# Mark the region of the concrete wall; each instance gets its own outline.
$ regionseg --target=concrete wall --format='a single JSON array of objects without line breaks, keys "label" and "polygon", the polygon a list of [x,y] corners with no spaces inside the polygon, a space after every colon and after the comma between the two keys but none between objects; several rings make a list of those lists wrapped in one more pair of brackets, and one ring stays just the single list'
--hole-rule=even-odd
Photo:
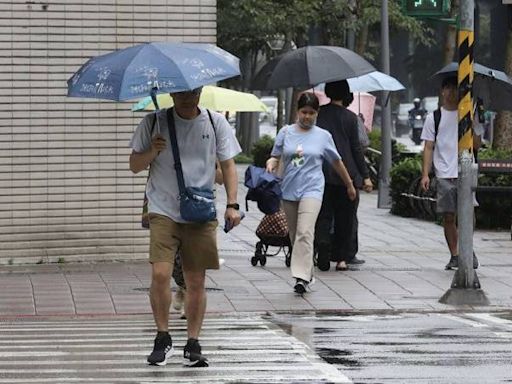
[{"label": "concrete wall", "polygon": [[129,139],[142,115],[130,112],[131,103],[117,103],[97,100],[66,98],[66,80],[90,57],[143,42],[156,41],[216,42],[216,0],[49,0],[35,1],[0,1],[0,142],[0,263],[54,262],[62,258],[67,261],[75,260],[145,258],[147,254],[148,233],[140,228],[140,213],[146,174],[134,176],[128,169]]}]

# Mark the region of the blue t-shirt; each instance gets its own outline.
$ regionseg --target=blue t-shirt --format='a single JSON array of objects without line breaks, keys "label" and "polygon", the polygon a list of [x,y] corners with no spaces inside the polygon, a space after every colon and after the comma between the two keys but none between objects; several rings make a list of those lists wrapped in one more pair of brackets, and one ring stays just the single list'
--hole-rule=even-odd
[{"label": "blue t-shirt", "polygon": [[324,159],[331,163],[341,158],[336,148],[331,134],[327,131],[317,126],[313,126],[310,130],[305,132],[301,130],[294,124],[282,128],[277,135],[271,155],[277,157],[281,156],[280,161],[284,161],[284,167],[283,179],[281,183],[282,195],[283,200],[298,201],[304,198],[314,198],[319,200],[323,199],[324,186],[325,182],[322,167]]}]

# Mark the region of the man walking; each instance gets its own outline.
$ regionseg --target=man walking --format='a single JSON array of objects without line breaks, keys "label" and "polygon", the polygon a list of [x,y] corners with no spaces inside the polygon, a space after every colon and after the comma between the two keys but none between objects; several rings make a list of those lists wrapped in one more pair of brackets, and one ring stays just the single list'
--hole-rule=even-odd
[{"label": "man walking", "polygon": [[[325,271],[329,270],[331,259],[337,262],[336,270],[348,270],[347,264],[360,264],[365,262],[356,257],[358,250],[358,225],[357,212],[359,201],[359,192],[353,201],[348,197],[346,188],[339,177],[334,171],[330,165],[324,162],[325,188],[321,210],[317,220],[315,232],[315,240],[318,252],[317,265],[319,269]],[[325,94],[331,99],[331,103],[320,108],[317,121],[318,126],[328,131],[332,134],[335,144],[352,179],[357,193],[359,188],[363,188],[366,192],[370,192],[373,188],[365,161],[359,137],[358,124],[358,116],[346,108],[354,100],[346,80],[327,83],[325,87]],[[331,240],[331,228],[334,222],[334,238]]]},{"label": "man walking", "polygon": [[[441,87],[441,97],[442,105],[439,110],[428,115],[425,121],[421,137],[424,142],[423,160],[421,186],[425,192],[430,188],[430,172],[432,161],[434,167],[437,184],[437,202],[436,209],[443,217],[444,234],[451,256],[449,262],[445,267],[446,271],[458,267],[458,233],[456,221],[457,203],[458,152],[458,106],[457,77],[451,76],[443,79]],[[480,124],[474,124],[475,135],[482,135]],[[478,269],[478,260],[473,254],[473,267]]]},{"label": "man walking", "polygon": [[[153,351],[147,358],[148,363],[154,365],[165,365],[173,350],[172,339],[168,331],[169,310],[171,302],[170,278],[176,253],[179,249],[187,291],[185,306],[188,340],[184,348],[185,365],[200,367],[209,366],[198,341],[206,308],[205,269],[219,269],[219,261],[216,241],[217,221],[202,223],[190,223],[181,218],[179,206],[179,190],[168,126],[167,108],[148,115],[142,120],[135,132],[131,141],[130,169],[136,174],[150,166],[150,174],[147,186],[148,207],[150,226],[150,253],[149,258],[152,268],[152,278],[150,290],[150,299],[157,330]],[[237,202],[237,173],[233,157],[241,151],[230,126],[222,115],[198,107],[201,88],[190,91],[171,93],[174,103],[173,113],[177,140],[186,187],[208,188],[213,190],[216,158],[220,161],[227,198],[227,205],[224,217],[235,227],[240,221],[239,206]],[[156,132],[151,132],[154,119]]]}]

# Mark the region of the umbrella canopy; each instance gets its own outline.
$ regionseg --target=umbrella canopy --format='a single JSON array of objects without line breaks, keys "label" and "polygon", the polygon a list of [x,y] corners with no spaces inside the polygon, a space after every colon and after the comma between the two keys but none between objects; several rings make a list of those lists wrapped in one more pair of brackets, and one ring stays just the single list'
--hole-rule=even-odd
[{"label": "umbrella canopy", "polygon": [[307,46],[291,51],[287,52],[273,59],[263,66],[253,79],[252,86],[255,89],[277,89],[290,87],[307,88],[320,83],[351,78],[363,75],[367,73],[375,71],[374,67],[362,57],[349,49],[333,46]]},{"label": "umbrella canopy", "polygon": [[385,91],[398,91],[406,88],[395,78],[379,71],[375,71],[358,77],[346,79],[352,92],[362,92]]},{"label": "umbrella canopy", "polygon": [[[199,105],[205,108],[217,111],[242,112],[267,112],[267,107],[261,100],[254,95],[250,93],[241,92],[220,87],[212,86],[205,86],[202,91],[200,98]],[[148,96],[132,106],[132,111],[140,111],[144,110],[149,111],[156,109],[150,96]],[[161,109],[173,106],[173,101],[169,93],[157,95],[158,104]]]},{"label": "umbrella canopy", "polygon": [[212,44],[206,44],[159,42],[161,43],[145,43],[92,58],[83,65],[68,81],[68,96],[105,99],[118,101],[139,98],[149,95],[152,88],[157,87],[159,92],[176,92],[190,90],[225,79],[239,75],[239,61],[236,57]]},{"label": "umbrella canopy", "polygon": [[[480,64],[474,63],[474,96],[483,99],[484,108],[491,110],[512,110],[512,79],[503,72],[484,66]],[[452,62],[434,74],[433,76],[457,75],[458,63]]]}]

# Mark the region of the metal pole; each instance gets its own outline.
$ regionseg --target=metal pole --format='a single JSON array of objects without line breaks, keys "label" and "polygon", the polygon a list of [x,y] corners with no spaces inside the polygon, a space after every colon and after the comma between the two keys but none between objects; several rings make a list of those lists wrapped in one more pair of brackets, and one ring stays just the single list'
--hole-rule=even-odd
[{"label": "metal pole", "polygon": [[458,109],[458,138],[459,166],[457,195],[458,199],[457,213],[458,219],[458,238],[459,258],[458,269],[455,273],[451,287],[441,298],[439,302],[455,305],[488,305],[489,301],[484,293],[480,288],[480,284],[476,272],[473,267],[473,238],[474,212],[472,191],[476,184],[476,167],[473,167],[473,91],[472,87],[474,74],[473,65],[474,35],[474,0],[460,0],[460,29],[458,33],[459,62],[458,75],[459,104]]},{"label": "metal pole", "polygon": [[[390,92],[384,91],[381,94],[382,119],[381,130],[381,148],[382,154],[379,173],[378,200],[378,208],[391,208],[390,188],[389,186],[390,182],[389,177],[391,166],[391,111],[388,97]],[[382,0],[381,15],[381,29],[382,71],[389,75],[390,73],[389,35],[388,8],[388,0]]]}]

